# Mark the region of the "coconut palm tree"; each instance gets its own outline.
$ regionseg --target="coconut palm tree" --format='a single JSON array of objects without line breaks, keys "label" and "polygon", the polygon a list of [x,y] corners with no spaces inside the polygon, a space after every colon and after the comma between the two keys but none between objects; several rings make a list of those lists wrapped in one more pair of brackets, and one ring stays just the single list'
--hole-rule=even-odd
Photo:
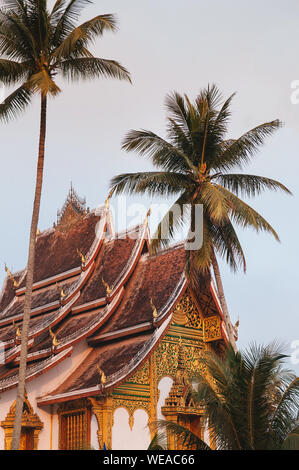
[{"label": "coconut palm tree", "polygon": [[116,61],[95,57],[88,49],[95,39],[108,31],[114,32],[116,28],[116,20],[112,14],[100,15],[79,25],[77,24],[82,8],[93,2],[89,0],[57,0],[51,10],[48,9],[46,0],[7,0],[0,10],[0,79],[4,85],[15,85],[16,89],[8,96],[0,106],[0,118],[6,120],[14,117],[26,109],[35,95],[39,95],[41,104],[40,131],[36,184],[30,236],[23,323],[15,422],[12,449],[18,449],[20,436],[26,369],[28,329],[29,325],[35,254],[35,243],[39,214],[44,164],[47,109],[48,96],[54,97],[62,91],[55,80],[58,75],[70,80],[89,79],[104,77],[130,81],[130,76],[127,70]]},{"label": "coconut palm tree", "polygon": [[[257,212],[238,196],[256,196],[265,189],[289,191],[284,185],[269,178],[241,173],[229,173],[234,169],[243,166],[250,161],[267,137],[272,135],[282,124],[277,120],[262,124],[250,130],[237,139],[228,140],[226,136],[230,117],[230,107],[233,95],[223,102],[221,94],[214,84],[202,90],[192,104],[187,95],[182,96],[175,92],[166,97],[167,119],[167,140],[148,130],[131,130],[124,139],[122,148],[128,152],[133,151],[150,159],[157,171],[122,174],[114,177],[110,184],[114,194],[128,193],[147,194],[151,196],[168,196],[175,197],[175,202],[158,226],[157,230],[153,237],[152,248],[155,252],[161,245],[166,247],[176,234],[176,230],[187,222],[190,228],[190,241],[196,231],[203,230],[203,243],[201,248],[196,250],[187,250],[187,274],[196,279],[199,273],[206,274],[213,267],[218,293],[230,342],[235,347],[234,332],[231,324],[216,255],[224,257],[234,271],[241,265],[246,269],[245,257],[233,224],[243,227],[252,227],[258,232],[263,231],[270,232],[278,241],[278,235],[268,222]],[[196,226],[196,206],[203,206],[203,221],[201,227]],[[190,208],[189,214],[184,210],[186,205]]]},{"label": "coconut palm tree", "polygon": [[[267,346],[258,346],[254,344],[245,351],[236,353],[231,346],[227,351],[225,357],[220,357],[212,351],[206,351],[199,362],[206,372],[197,376],[198,388],[194,393],[194,402],[203,407],[205,424],[210,430],[210,438],[218,450],[299,450],[299,427],[298,422],[299,400],[299,378],[284,366],[284,361],[287,356],[283,354],[282,347],[273,343]],[[155,425],[160,429],[159,435],[165,437],[165,433],[173,433],[184,448],[209,449],[208,445],[199,438],[196,434],[181,426],[162,420]]]}]

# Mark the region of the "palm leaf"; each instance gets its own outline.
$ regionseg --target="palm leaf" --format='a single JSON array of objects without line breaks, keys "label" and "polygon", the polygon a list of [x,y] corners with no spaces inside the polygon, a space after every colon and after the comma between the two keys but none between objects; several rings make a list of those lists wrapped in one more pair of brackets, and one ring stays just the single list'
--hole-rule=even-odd
[{"label": "palm leaf", "polygon": [[9,95],[0,105],[0,119],[7,121],[12,118],[15,118],[19,113],[23,112],[30,103],[31,99],[31,92],[24,88],[24,86],[21,86]]}]

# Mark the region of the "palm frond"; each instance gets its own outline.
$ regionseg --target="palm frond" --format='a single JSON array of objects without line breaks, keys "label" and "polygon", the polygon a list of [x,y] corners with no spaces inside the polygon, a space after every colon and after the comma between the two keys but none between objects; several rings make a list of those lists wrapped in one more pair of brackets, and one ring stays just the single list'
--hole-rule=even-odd
[{"label": "palm frond", "polygon": [[270,224],[256,211],[251,207],[236,196],[231,192],[221,186],[216,185],[230,203],[230,215],[231,219],[244,228],[248,227],[252,227],[255,231],[259,232],[263,231],[271,233],[278,242],[279,238],[277,234]]},{"label": "palm frond", "polygon": [[19,113],[23,112],[30,103],[31,101],[31,92],[27,90],[23,85],[9,95],[0,105],[0,119],[7,121],[11,119],[16,117]]},{"label": "palm frond", "polygon": [[4,59],[0,59],[0,79],[4,84],[9,85],[17,83],[27,77],[31,70],[31,61],[23,62],[17,62],[10,60]]},{"label": "palm frond", "polygon": [[73,58],[65,60],[57,64],[57,68],[61,70],[64,77],[70,80],[74,81],[82,79],[103,78],[112,78],[120,80],[125,80],[131,82],[130,74],[121,64],[116,61],[112,60],[90,57],[85,57],[81,58]]},{"label": "palm frond", "polygon": [[209,446],[193,432],[189,430],[185,427],[179,424],[169,421],[164,420],[160,420],[155,423],[155,427],[161,432],[157,435],[161,438],[165,440],[167,439],[167,434],[174,436],[179,446],[184,449],[191,450],[211,450]]},{"label": "palm frond", "polygon": [[278,119],[270,122],[262,124],[252,129],[244,134],[239,138],[235,140],[220,153],[211,167],[214,171],[225,170],[229,170],[234,167],[238,167],[242,168],[243,165],[249,163],[252,158],[257,152],[260,147],[264,144],[266,138],[272,135],[278,129],[283,125]]},{"label": "palm frond", "polygon": [[141,173],[134,173],[118,175],[113,178],[110,183],[110,187],[115,194],[128,193],[128,194],[139,193],[143,194],[147,193],[152,196],[158,194],[166,196],[177,194],[189,188],[190,182],[188,176],[176,173],[166,172],[143,172]]},{"label": "palm frond", "polygon": [[289,194],[293,194],[286,186],[279,182],[275,180],[268,178],[260,176],[243,174],[218,174],[211,178],[214,179],[225,188],[233,192],[238,196],[239,194],[244,196],[253,197],[260,194],[263,190],[281,190]]},{"label": "palm frond", "polygon": [[53,56],[58,59],[62,59],[70,57],[77,50],[81,51],[82,47],[87,47],[97,37],[103,35],[105,31],[116,31],[116,20],[114,15],[108,14],[106,15],[100,15],[84,23],[72,30],[69,34],[59,45],[53,53]]},{"label": "palm frond", "polygon": [[122,149],[128,151],[134,151],[143,156],[144,155],[150,159],[154,166],[162,168],[167,171],[173,171],[184,172],[192,170],[193,172],[193,166],[188,157],[174,146],[151,131],[142,130],[138,131],[132,129],[125,137],[122,144]]}]

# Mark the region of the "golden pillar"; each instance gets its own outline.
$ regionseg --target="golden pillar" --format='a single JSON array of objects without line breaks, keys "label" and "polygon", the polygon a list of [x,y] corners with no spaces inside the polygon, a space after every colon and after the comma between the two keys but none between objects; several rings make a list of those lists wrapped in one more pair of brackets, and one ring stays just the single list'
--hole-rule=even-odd
[{"label": "golden pillar", "polygon": [[98,429],[97,433],[99,448],[101,451],[105,448],[111,450],[112,448],[112,430],[113,414],[112,397],[108,396],[104,398],[91,398],[89,399],[92,405],[92,411],[95,415],[97,420],[98,425]]}]

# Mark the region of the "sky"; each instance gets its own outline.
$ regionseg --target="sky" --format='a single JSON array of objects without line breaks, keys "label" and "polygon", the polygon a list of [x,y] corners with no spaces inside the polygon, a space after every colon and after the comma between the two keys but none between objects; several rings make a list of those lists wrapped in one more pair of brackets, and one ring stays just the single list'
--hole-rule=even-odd
[{"label": "sky", "polygon": [[[116,13],[119,29],[116,35],[108,33],[95,44],[93,51],[95,55],[120,61],[131,72],[133,84],[101,80],[71,84],[59,82],[64,92],[49,102],[45,173],[39,227],[41,231],[51,226],[56,219],[56,210],[62,207],[71,182],[80,196],[85,196],[90,209],[99,206],[107,197],[110,178],[119,173],[131,171],[147,171],[151,168],[147,160],[121,150],[121,141],[129,129],[149,129],[165,137],[165,95],[174,90],[194,98],[203,87],[215,83],[226,98],[235,91],[229,137],[235,138],[258,124],[278,118],[285,126],[269,139],[251,164],[246,168],[246,172],[271,177],[284,183],[293,193],[293,197],[280,193],[267,193],[249,202],[265,216],[278,232],[281,242],[276,242],[270,235],[238,230],[247,260],[247,273],[231,273],[225,263],[221,263],[225,292],[233,323],[240,319],[238,347],[244,348],[253,342],[266,344],[274,340],[283,342],[290,356],[289,365],[299,373],[299,326],[297,301],[298,283],[298,190],[299,106],[291,98],[293,81],[299,80],[299,37],[298,33],[299,1],[259,0],[184,0],[102,0],[85,9],[82,20],[104,13]],[[37,97],[26,113],[8,124],[0,123],[1,155],[0,191],[1,211],[0,254],[0,281],[5,280],[4,262],[13,272],[26,266],[29,228],[32,208],[39,125],[39,102]],[[152,201],[133,197],[132,202],[141,202],[148,206]]]}]

